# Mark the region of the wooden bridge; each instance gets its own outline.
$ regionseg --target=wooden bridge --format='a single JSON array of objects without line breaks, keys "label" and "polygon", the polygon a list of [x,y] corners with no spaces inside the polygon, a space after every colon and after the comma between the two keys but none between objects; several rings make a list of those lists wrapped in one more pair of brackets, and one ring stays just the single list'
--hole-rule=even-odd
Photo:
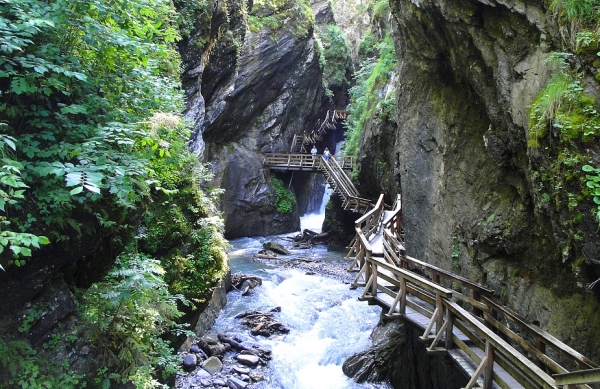
[{"label": "wooden bridge", "polygon": [[595,363],[506,307],[495,301],[492,290],[465,278],[406,255],[404,244],[399,195],[391,210],[386,210],[382,194],[376,205],[355,223],[356,234],[347,256],[352,261],[349,270],[358,272],[352,286],[364,288],[359,299],[383,307],[387,319],[403,319],[423,330],[420,340],[426,344],[427,352],[431,354],[441,353],[449,356],[470,378],[465,388],[503,389],[538,388],[592,388],[586,384],[600,382],[600,370]]},{"label": "wooden bridge", "polygon": [[264,155],[264,159],[263,166],[276,170],[308,171],[319,172],[324,175],[327,182],[332,188],[334,192],[342,198],[342,207],[347,210],[351,210],[355,212],[364,213],[372,207],[371,201],[361,197],[358,191],[348,176],[345,172],[352,170],[354,160],[353,157],[341,156],[332,156],[328,161],[321,155],[314,156],[310,154],[281,154],[269,153]]}]

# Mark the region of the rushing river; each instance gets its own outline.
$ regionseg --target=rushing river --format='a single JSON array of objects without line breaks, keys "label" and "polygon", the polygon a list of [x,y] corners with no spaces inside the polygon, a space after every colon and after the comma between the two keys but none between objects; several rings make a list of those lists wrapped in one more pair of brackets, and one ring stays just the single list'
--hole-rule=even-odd
[{"label": "rushing river", "polygon": [[[385,385],[357,384],[343,374],[341,365],[349,355],[367,348],[370,344],[369,335],[378,321],[380,309],[357,300],[360,290],[350,290],[349,286],[338,280],[318,275],[307,275],[305,271],[297,269],[281,269],[252,259],[253,255],[262,249],[262,243],[278,237],[244,238],[230,241],[232,248],[229,254],[232,273],[240,272],[261,277],[264,283],[249,296],[242,296],[236,291],[228,293],[228,303],[221,313],[211,332],[241,333],[253,342],[271,346],[273,357],[267,368],[264,381],[253,386],[259,388],[280,389],[335,389],[358,388],[389,388]],[[234,315],[249,310],[268,310],[275,307],[282,307],[277,319],[290,329],[289,333],[267,339],[250,335],[248,328],[240,325]],[[343,259],[344,253],[329,252],[322,245],[306,250],[297,250],[293,253],[306,257],[347,264]],[[310,215],[302,218],[302,227],[319,233],[324,215]],[[288,247],[290,242],[279,241]]]}]

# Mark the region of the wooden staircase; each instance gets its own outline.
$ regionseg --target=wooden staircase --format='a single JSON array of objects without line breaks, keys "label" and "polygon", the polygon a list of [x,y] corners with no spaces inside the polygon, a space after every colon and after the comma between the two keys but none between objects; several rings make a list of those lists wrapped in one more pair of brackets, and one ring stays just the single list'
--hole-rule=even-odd
[{"label": "wooden staircase", "polygon": [[319,166],[327,182],[337,194],[341,196],[343,202],[342,207],[346,210],[351,210],[355,212],[364,213],[368,211],[371,207],[371,201],[367,199],[361,198],[358,191],[350,179],[339,164],[336,159],[332,158],[328,160],[322,157],[321,165]]},{"label": "wooden staircase", "polygon": [[290,149],[290,153],[293,154],[297,154],[306,153],[307,151],[305,147],[306,143],[305,142],[305,136],[302,134],[295,134]]}]

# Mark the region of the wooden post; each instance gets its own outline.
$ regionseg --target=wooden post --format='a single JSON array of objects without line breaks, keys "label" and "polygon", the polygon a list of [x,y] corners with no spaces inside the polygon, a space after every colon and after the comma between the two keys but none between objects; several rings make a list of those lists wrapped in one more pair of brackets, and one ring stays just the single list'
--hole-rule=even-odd
[{"label": "wooden post", "polygon": [[436,319],[436,333],[437,333],[441,330],[443,323],[443,313],[444,309],[442,296],[440,294],[436,294],[436,307],[438,311],[438,315]]},{"label": "wooden post", "polygon": [[365,246],[360,245],[362,246],[362,250],[364,253],[363,260],[366,267],[365,270],[365,282],[371,277],[372,269],[371,271],[372,265],[370,261],[370,252],[366,250]]},{"label": "wooden post", "polygon": [[[472,295],[473,293],[473,299],[479,302],[481,301],[481,296],[479,291],[473,289]],[[474,315],[479,317],[483,317],[483,311],[477,308],[474,308],[473,313],[474,311]]]},{"label": "wooden post", "polygon": [[[536,348],[541,352],[544,354],[546,353],[546,345],[540,337],[537,337],[536,340]],[[542,368],[543,369],[547,372],[547,370],[546,366],[542,361],[538,359],[537,362],[538,367]]]},{"label": "wooden post", "polygon": [[378,273],[377,265],[373,263],[372,264],[373,278],[373,282],[371,286],[372,290],[371,288],[372,292],[371,293],[373,297],[376,297],[377,295],[377,276],[378,278],[377,271]]},{"label": "wooden post", "polygon": [[454,314],[449,310],[448,309],[446,313],[447,317],[447,323],[445,337],[445,347],[448,351],[452,348],[453,342],[452,338]]},{"label": "wooden post", "polygon": [[486,339],[486,359],[483,374],[483,389],[492,389],[493,381],[493,366],[494,360],[493,356],[494,348],[492,344]]},{"label": "wooden post", "polygon": [[405,276],[401,276],[400,281],[400,288],[399,292],[401,295],[400,299],[399,312],[402,316],[406,314],[406,308],[407,288],[407,284]]}]

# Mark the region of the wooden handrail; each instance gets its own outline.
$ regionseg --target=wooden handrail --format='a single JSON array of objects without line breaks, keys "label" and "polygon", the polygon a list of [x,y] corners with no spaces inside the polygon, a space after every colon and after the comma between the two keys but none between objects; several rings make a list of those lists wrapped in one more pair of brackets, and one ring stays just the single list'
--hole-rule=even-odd
[{"label": "wooden handrail", "polygon": [[[543,354],[546,354],[545,347],[551,348],[567,360],[576,364],[581,368],[599,368],[597,364],[540,328],[528,322],[522,317],[508,308],[497,303],[489,297],[483,296],[483,302],[490,307],[494,314],[500,313],[517,325],[522,331],[526,332],[528,336],[534,339],[535,343],[528,346]],[[544,363],[556,373],[564,373],[555,367],[555,361]],[[501,330],[505,328],[505,325],[501,325],[498,321],[496,327]],[[514,336],[507,333],[508,338],[514,339]],[[543,344],[543,350],[540,350],[539,344]],[[541,362],[545,362],[542,358]],[[518,336],[522,339],[524,337]]]},{"label": "wooden handrail", "polygon": [[381,220],[383,216],[384,212],[384,196],[385,195],[381,194],[376,204],[373,208],[360,218],[355,221],[355,227],[360,229],[368,239],[380,228]]},{"label": "wooden handrail", "polygon": [[[386,262],[380,260],[374,257],[372,257],[369,261],[377,266],[389,271],[397,276],[402,277],[424,289],[441,296],[445,298],[451,298],[453,295],[453,291],[416,274],[405,269],[399,268]],[[399,286],[400,281],[396,281],[397,286]]]},{"label": "wooden handrail", "polygon": [[567,389],[569,385],[584,384],[600,382],[600,368],[593,368],[595,369],[582,370],[552,375],[557,385],[562,386]]},{"label": "wooden handrail", "polygon": [[[515,379],[530,388],[534,381],[540,388],[555,388],[559,385],[576,385],[580,388],[591,388],[584,383],[600,382],[600,369],[590,360],[537,327],[529,323],[512,311],[494,302],[492,290],[463,277],[406,255],[400,235],[400,228],[389,228],[391,222],[397,222],[401,227],[399,200],[391,215],[382,220],[378,215],[383,215],[383,201],[381,196],[375,207],[355,222],[356,237],[354,249],[357,253],[354,264],[359,262],[360,271],[352,285],[365,287],[360,299],[373,301],[389,310],[385,317],[403,316],[407,306],[431,319],[423,336],[433,341],[427,350],[434,351],[436,344],[443,339],[446,349],[457,346],[479,365],[472,377],[467,387],[474,385],[479,376],[483,376],[484,388],[491,388],[493,379],[505,388],[510,386],[494,370],[494,362],[502,367]],[[373,233],[377,219],[383,229],[384,259],[373,257],[373,248],[369,240]],[[545,353],[546,346],[580,366],[593,368],[570,373]],[[483,358],[479,356],[460,339],[451,332],[454,325],[485,353]],[[494,318],[496,314],[500,314],[520,327],[527,334],[522,337]],[[410,294],[436,307],[433,313],[406,298]],[[408,266],[415,266],[430,273],[431,280],[411,272]],[[459,291],[448,289],[445,284],[468,289],[472,297],[464,295]],[[473,312],[469,312],[465,308],[450,300],[450,296],[467,304]],[[519,346],[524,353],[538,360],[539,366],[514,348]],[[393,298],[393,304],[377,296],[379,292]],[[434,339],[428,335],[435,324],[436,331]],[[556,374],[553,379],[541,366]],[[526,339],[534,338],[535,345]],[[537,344],[544,346],[538,350]],[[359,282],[361,276],[365,282]]]},{"label": "wooden handrail", "polygon": [[[300,153],[265,153],[263,156],[263,165],[273,168],[291,169],[296,168],[311,168],[314,170],[319,170],[322,155],[320,154],[314,157],[310,154]],[[333,160],[339,158],[341,166],[340,169],[344,169],[351,170],[353,167],[354,159],[351,157],[341,156],[337,157],[332,155]]]},{"label": "wooden handrail", "polygon": [[[544,388],[552,389],[556,388],[555,380],[532,362],[522,355],[514,348],[466,311],[457,304],[445,299],[444,304],[450,312],[476,332],[487,343],[492,344],[494,351],[499,351],[502,355],[519,369],[527,374],[528,377]],[[472,336],[468,331],[465,335]]]}]

